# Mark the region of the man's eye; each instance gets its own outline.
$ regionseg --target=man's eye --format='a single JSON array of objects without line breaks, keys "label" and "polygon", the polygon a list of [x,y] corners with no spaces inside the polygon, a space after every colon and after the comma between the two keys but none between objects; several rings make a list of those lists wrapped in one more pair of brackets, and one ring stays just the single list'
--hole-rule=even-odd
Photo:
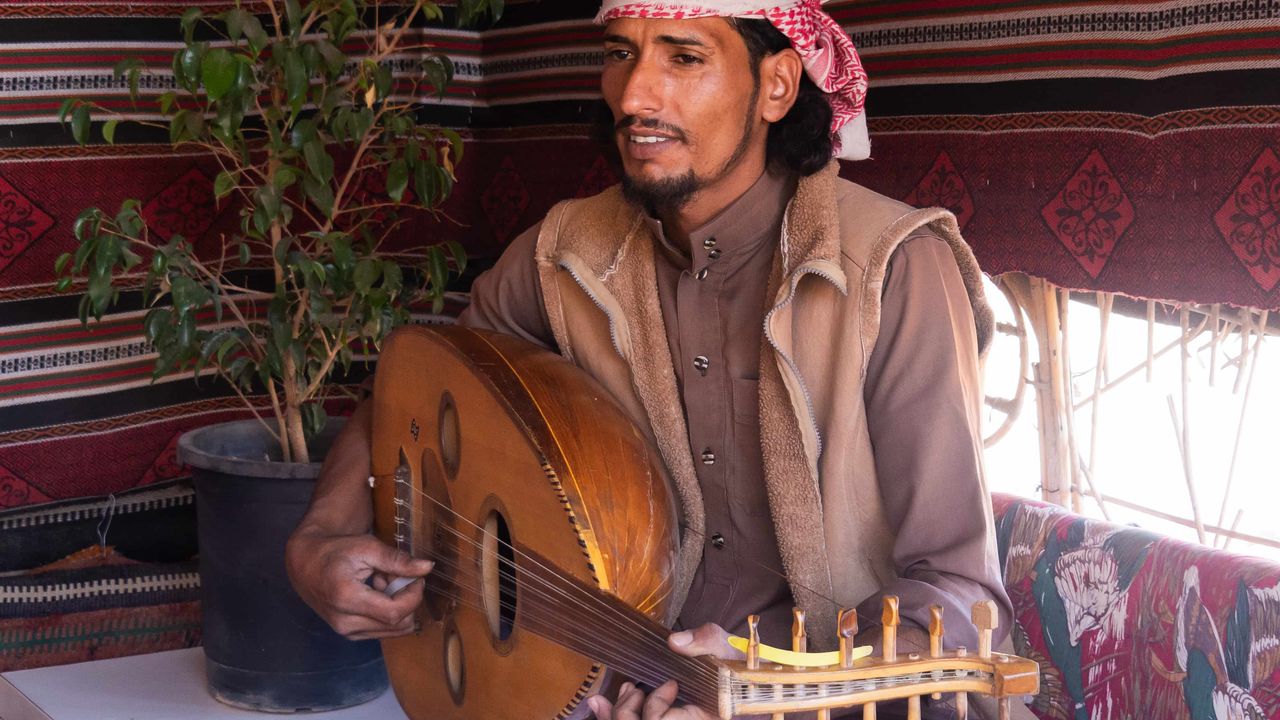
[{"label": "man's eye", "polygon": [[622,49],[613,49],[609,50],[606,50],[605,55],[606,59],[617,61],[624,61],[631,58],[631,54],[629,51]]},{"label": "man's eye", "polygon": [[688,54],[679,54],[673,57],[678,64],[684,64],[689,65],[702,63],[702,59],[696,56]]}]

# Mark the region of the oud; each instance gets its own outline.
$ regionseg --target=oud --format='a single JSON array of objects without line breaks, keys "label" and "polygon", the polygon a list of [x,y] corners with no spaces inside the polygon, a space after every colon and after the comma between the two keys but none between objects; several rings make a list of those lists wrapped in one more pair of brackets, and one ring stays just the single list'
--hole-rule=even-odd
[{"label": "oud", "polygon": [[995,606],[975,606],[974,619],[983,640],[976,652],[941,648],[942,617],[936,609],[928,654],[898,654],[894,638],[898,621],[896,599],[885,599],[883,653],[874,659],[852,644],[858,621],[852,611],[840,613],[840,651],[808,654],[802,615],[797,613],[790,652],[760,644],[753,621],[751,637],[731,640],[747,658],[736,662],[680,656],[667,648],[679,537],[676,501],[649,441],[596,382],[561,357],[505,335],[464,329],[411,327],[396,332],[383,347],[373,399],[372,459],[375,531],[381,540],[409,554],[435,561],[412,635],[382,641],[392,685],[405,712],[413,719],[584,718],[590,715],[584,699],[602,690],[611,673],[654,686],[677,679],[682,700],[722,717],[814,711],[826,719],[834,709],[862,705],[865,718],[874,718],[878,702],[907,698],[909,715],[919,717],[921,696],[954,693],[963,718],[968,692],[1000,697],[1001,716],[1008,713],[1008,697],[1037,692],[1039,671],[1033,661],[990,651]]}]

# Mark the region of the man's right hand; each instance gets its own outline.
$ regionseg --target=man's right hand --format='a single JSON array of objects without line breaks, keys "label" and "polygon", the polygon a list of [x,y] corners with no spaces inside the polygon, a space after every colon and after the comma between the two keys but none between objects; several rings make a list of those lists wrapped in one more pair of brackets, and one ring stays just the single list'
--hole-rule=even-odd
[{"label": "man's right hand", "polygon": [[[390,638],[414,631],[414,612],[423,599],[423,578],[432,570],[432,561],[412,558],[369,535],[328,535],[315,530],[302,529],[291,537],[286,549],[286,568],[294,587],[302,599],[340,634],[352,640]],[[389,582],[397,577],[412,578],[416,580],[389,598],[384,592]]]}]

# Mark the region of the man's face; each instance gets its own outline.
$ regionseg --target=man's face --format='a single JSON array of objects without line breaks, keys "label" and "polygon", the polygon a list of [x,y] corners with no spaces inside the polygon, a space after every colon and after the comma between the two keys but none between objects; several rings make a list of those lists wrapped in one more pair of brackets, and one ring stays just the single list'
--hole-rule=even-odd
[{"label": "man's face", "polygon": [[736,175],[750,171],[742,160],[754,152],[763,157],[766,131],[756,107],[760,85],[751,71],[746,44],[736,30],[722,17],[691,20],[619,19],[609,23],[605,32],[605,62],[602,80],[603,94],[615,120],[615,137],[626,177],[625,185],[632,197],[655,207],[680,208],[696,193],[739,180]]}]

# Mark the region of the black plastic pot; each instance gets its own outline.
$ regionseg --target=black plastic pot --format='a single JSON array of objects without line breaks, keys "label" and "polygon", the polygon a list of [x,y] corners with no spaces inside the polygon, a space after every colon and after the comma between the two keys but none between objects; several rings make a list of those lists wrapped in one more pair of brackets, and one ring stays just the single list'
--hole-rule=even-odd
[{"label": "black plastic pot", "polygon": [[[338,635],[300,599],[291,586],[284,568],[284,545],[307,508],[321,464],[281,463],[274,440],[256,420],[211,426],[186,433],[179,440],[178,459],[193,468],[196,491],[204,643],[209,691],[217,700],[233,706],[268,712],[322,711],[355,705],[378,697],[389,684],[377,641],[352,642]],[[322,456],[328,442],[320,437],[314,455]],[[326,431],[329,438],[338,431],[336,426]]]}]

